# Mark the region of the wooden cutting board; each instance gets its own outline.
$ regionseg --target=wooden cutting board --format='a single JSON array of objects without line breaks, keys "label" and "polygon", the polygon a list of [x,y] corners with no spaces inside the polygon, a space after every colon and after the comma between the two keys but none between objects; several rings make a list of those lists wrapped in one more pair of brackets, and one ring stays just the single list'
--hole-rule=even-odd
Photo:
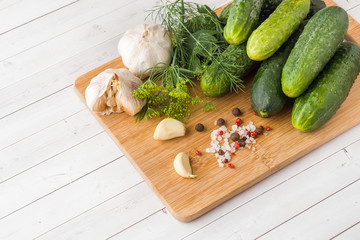
[{"label": "wooden cutting board", "polygon": [[[263,119],[253,115],[250,104],[249,95],[254,73],[245,80],[245,93],[235,93],[229,94],[224,97],[211,100],[218,109],[208,113],[201,112],[199,107],[194,107],[190,119],[186,122],[187,131],[185,137],[164,141],[153,140],[153,135],[156,125],[160,122],[160,118],[153,119],[135,123],[135,118],[129,116],[124,113],[107,116],[94,115],[133,165],[159,197],[174,217],[181,221],[191,221],[270,175],[285,166],[308,153],[347,130],[360,123],[360,79],[356,81],[348,97],[336,114],[322,128],[310,133],[303,133],[293,128],[291,122],[291,106],[293,101],[290,101],[281,113],[268,119]],[[234,123],[236,118],[230,112],[235,107],[239,107],[243,113],[241,117],[246,125],[251,121],[257,126],[269,126],[273,128],[268,135],[259,137],[255,146],[256,150],[243,149],[236,152],[231,161],[236,168],[219,167],[213,154],[208,153],[204,150],[210,146],[210,132],[216,128],[214,121],[221,117],[227,121],[228,128]],[[108,68],[124,68],[121,58],[117,58],[83,75],[76,80],[75,85],[76,92],[85,103],[84,92],[91,79],[101,72]],[[173,160],[177,153],[184,151],[188,153],[192,159],[193,173],[199,176],[195,179],[185,179],[177,175],[173,168]],[[347,39],[360,43],[360,31],[359,24],[349,16],[350,22]],[[198,133],[194,130],[194,126],[199,122],[205,125],[206,131]],[[203,155],[197,157],[194,153],[197,148]],[[325,0],[328,6],[335,4],[329,0]]]}]

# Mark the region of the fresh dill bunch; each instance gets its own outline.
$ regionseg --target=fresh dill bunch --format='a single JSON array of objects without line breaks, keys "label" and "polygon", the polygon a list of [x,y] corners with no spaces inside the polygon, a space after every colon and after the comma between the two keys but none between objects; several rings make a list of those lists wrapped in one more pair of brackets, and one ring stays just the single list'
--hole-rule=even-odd
[{"label": "fresh dill bunch", "polygon": [[145,120],[156,116],[158,117],[164,115],[171,118],[177,119],[181,121],[186,121],[190,114],[190,107],[204,102],[201,98],[197,96],[193,97],[190,93],[187,84],[192,80],[181,78],[178,82],[174,88],[171,84],[163,85],[157,85],[156,83],[149,80],[144,84],[143,84],[137,89],[133,91],[133,97],[138,99],[147,100],[146,106],[139,112],[137,116],[137,120],[145,119]]}]

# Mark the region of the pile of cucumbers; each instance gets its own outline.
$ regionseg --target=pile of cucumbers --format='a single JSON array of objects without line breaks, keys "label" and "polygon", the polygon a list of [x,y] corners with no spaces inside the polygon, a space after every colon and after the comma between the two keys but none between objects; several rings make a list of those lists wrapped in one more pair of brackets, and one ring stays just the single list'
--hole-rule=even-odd
[{"label": "pile of cucumbers", "polygon": [[[241,56],[242,61],[238,62],[239,68],[246,71],[240,71],[243,77],[255,67],[257,63],[261,64],[256,74],[250,93],[251,106],[256,114],[261,117],[270,117],[281,111],[289,97],[296,98],[292,112],[292,123],[294,127],[304,132],[312,131],[320,127],[332,117],[346,98],[360,70],[360,48],[357,44],[343,41],[349,25],[348,15],[342,8],[335,6],[328,7],[320,0],[235,0],[221,13],[220,20],[226,23],[224,30],[224,37],[232,49],[239,49],[234,55],[227,57],[228,53],[224,52],[223,61],[234,61],[237,57],[236,53]],[[209,72],[204,74],[201,80],[201,86],[209,96],[216,97],[225,94],[228,90],[228,86],[220,92],[211,88],[207,85],[214,73]],[[220,73],[216,72],[218,80]]]}]

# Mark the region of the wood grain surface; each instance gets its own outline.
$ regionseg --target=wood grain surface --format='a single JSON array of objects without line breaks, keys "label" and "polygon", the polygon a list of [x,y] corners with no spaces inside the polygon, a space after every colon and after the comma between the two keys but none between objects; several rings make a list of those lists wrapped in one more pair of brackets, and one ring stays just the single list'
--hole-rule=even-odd
[{"label": "wood grain surface", "polygon": [[[135,119],[123,113],[106,116],[94,114],[107,132],[113,139],[133,165],[159,197],[175,218],[181,221],[191,221],[287,165],[349,129],[360,123],[360,79],[356,80],[349,96],[335,115],[322,128],[310,133],[303,133],[293,128],[291,124],[291,109],[293,101],[289,101],[284,110],[279,114],[268,119],[263,119],[253,115],[250,103],[249,95],[254,73],[245,79],[245,93],[233,93],[217,99],[211,99],[218,109],[208,113],[201,112],[199,107],[194,107],[190,119],[186,122],[187,132],[185,137],[164,141],[153,140],[152,136],[156,126],[162,120],[158,118],[135,123]],[[205,149],[210,146],[210,132],[216,128],[214,121],[220,117],[224,118],[227,122],[227,126],[231,127],[236,118],[231,113],[231,108],[238,107],[244,112],[241,117],[245,125],[251,121],[256,125],[270,126],[274,129],[266,136],[259,137],[255,146],[257,150],[253,151],[246,149],[238,151],[231,161],[237,167],[233,169],[219,167],[213,154],[205,153]],[[75,90],[85,104],[84,92],[91,79],[101,72],[108,68],[119,68],[124,67],[121,58],[117,58],[79,77],[75,82]],[[199,176],[195,179],[184,179],[177,175],[173,168],[173,158],[181,151],[188,152],[192,160],[193,172]],[[350,17],[350,23],[346,39],[360,43],[360,33],[359,24]],[[194,130],[194,126],[200,122],[205,125],[206,131],[199,133]],[[194,153],[195,148],[204,154],[198,157]],[[329,0],[325,1],[328,6],[335,4]]]}]

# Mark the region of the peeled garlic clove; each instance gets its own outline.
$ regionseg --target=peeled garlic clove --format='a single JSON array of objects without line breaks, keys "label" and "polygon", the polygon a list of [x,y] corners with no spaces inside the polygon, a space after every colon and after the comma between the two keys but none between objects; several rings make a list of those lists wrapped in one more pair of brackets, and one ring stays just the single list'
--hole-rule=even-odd
[{"label": "peeled garlic clove", "polygon": [[186,131],[185,126],[183,123],[175,119],[169,118],[162,120],[157,126],[154,133],[153,138],[159,140],[166,140],[182,136],[184,136]]},{"label": "peeled garlic clove", "polygon": [[185,178],[194,178],[198,176],[192,174],[192,169],[190,164],[190,160],[187,154],[183,152],[179,152],[181,153],[177,154],[174,160],[174,168],[177,173],[181,176]]}]

